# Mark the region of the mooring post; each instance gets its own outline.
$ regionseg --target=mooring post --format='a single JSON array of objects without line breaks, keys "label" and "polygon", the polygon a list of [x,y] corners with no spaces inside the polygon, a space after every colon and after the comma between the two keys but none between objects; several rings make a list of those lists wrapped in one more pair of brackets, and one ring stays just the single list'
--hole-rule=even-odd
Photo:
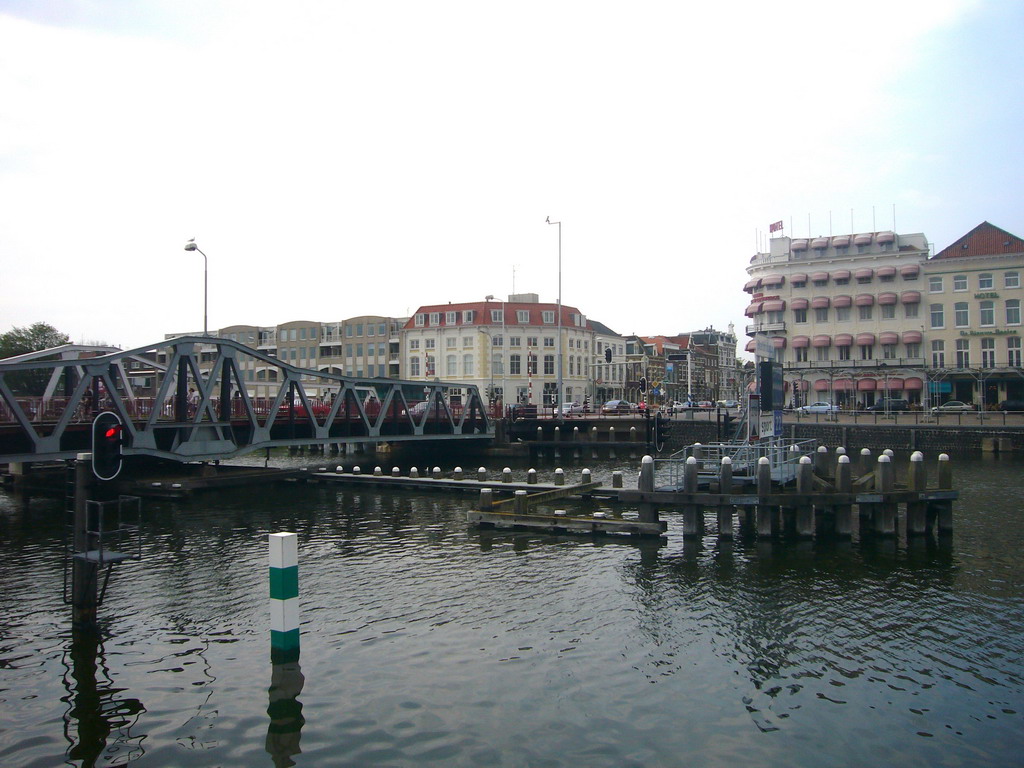
[{"label": "mooring post", "polygon": [[560,486],[564,485],[564,473],[563,469],[559,467],[555,469],[554,476],[554,483],[556,486]]},{"label": "mooring post", "polygon": [[700,536],[703,532],[703,507],[698,503],[692,500],[694,495],[698,493],[699,475],[699,464],[694,456],[688,457],[684,466],[684,493],[691,495],[691,501],[685,504],[683,508],[683,536]]},{"label": "mooring post", "polygon": [[759,502],[756,509],[756,533],[759,538],[770,538],[774,533],[773,516],[774,509],[768,505],[766,499],[771,491],[771,469],[768,457],[763,456],[758,459],[756,478],[756,485]]},{"label": "mooring post", "polygon": [[860,466],[859,468],[861,477],[865,476],[871,473],[874,468],[872,464],[872,454],[870,448],[863,448],[860,452]]},{"label": "mooring post", "polygon": [[442,474],[439,466],[434,466],[431,475],[432,479],[441,479]]},{"label": "mooring post", "polygon": [[537,471],[533,468],[529,468],[527,474],[527,484],[537,484]]},{"label": "mooring post", "polygon": [[[906,502],[906,528],[908,536],[926,533],[926,503],[919,500]],[[922,494],[926,489],[926,474],[923,453],[916,450],[911,456],[907,482],[908,489]]]},{"label": "mooring post", "polygon": [[623,488],[623,473],[620,471],[613,471],[612,476],[612,488]]},{"label": "mooring post", "polygon": [[[835,487],[837,494],[848,497],[852,492],[852,470],[849,456],[843,454],[838,457],[836,466]],[[838,537],[852,537],[853,521],[853,506],[849,503],[839,503],[834,506],[835,526],[835,532]]]},{"label": "mooring post", "polygon": [[733,473],[732,460],[728,455],[721,458],[721,464],[719,476],[719,492],[722,502],[719,506],[717,512],[719,535],[724,538],[732,538],[734,534],[733,525],[733,506],[727,503],[727,497],[733,492]]},{"label": "mooring post", "polygon": [[399,467],[395,466],[393,466],[391,472],[392,477],[400,477],[401,475],[401,471]]},{"label": "mooring post", "polygon": [[457,466],[453,471],[453,478],[457,481],[463,480],[463,469],[461,466]]},{"label": "mooring post", "polygon": [[419,478],[418,468],[412,465],[409,470],[409,478]]},{"label": "mooring post", "polygon": [[694,458],[698,467],[698,471],[703,467],[703,445],[699,442],[697,442],[692,445],[692,458]]},{"label": "mooring post", "polygon": [[525,515],[529,513],[529,504],[527,491],[523,490],[516,490],[514,494],[514,510],[517,515]]},{"label": "mooring post", "polygon": [[590,468],[584,468],[581,472],[581,483],[588,484],[592,482],[592,474]]},{"label": "mooring post", "polygon": [[874,519],[874,532],[881,535],[896,535],[896,504],[891,501],[891,495],[894,489],[894,468],[890,457],[884,454],[878,456],[875,480],[875,490],[882,494],[882,503],[874,505],[873,515]]},{"label": "mooring post", "polygon": [[271,654],[273,663],[285,663],[297,661],[299,657],[299,614],[297,548],[297,534],[288,532],[269,534],[269,566],[271,623]]},{"label": "mooring post", "polygon": [[490,488],[481,488],[478,505],[479,511],[484,512],[488,512],[492,509],[493,503],[493,490]]},{"label": "mooring post", "polygon": [[73,629],[94,632],[97,628],[98,578],[99,565],[86,559],[84,555],[92,548],[89,534],[87,497],[91,479],[91,453],[79,453],[76,458],[75,469],[75,489],[73,535],[73,544],[74,554],[81,554],[83,557],[74,557],[72,567],[72,589]]},{"label": "mooring post", "polygon": [[[641,468],[638,479],[638,490],[642,493],[653,493],[655,489],[655,472],[653,456],[645,455],[642,459],[641,464]],[[639,519],[642,522],[658,522],[660,518],[654,504],[650,502],[642,502],[638,505]]]},{"label": "mooring post", "polygon": [[483,467],[479,467],[477,471],[477,482],[486,482],[487,478],[487,470]]},{"label": "mooring post", "polygon": [[510,483],[512,480],[512,470],[508,467],[504,467],[502,471],[502,475],[501,482],[506,483]]},{"label": "mooring post", "polygon": [[797,491],[798,497],[795,515],[796,535],[803,538],[812,538],[814,531],[814,507],[808,497],[814,490],[812,458],[808,456],[802,456],[799,461],[797,477]]},{"label": "mooring post", "polygon": [[828,476],[828,467],[829,463],[828,448],[823,445],[818,446],[814,455],[814,472],[820,477],[824,478]]},{"label": "mooring post", "polygon": [[379,465],[374,467],[373,474],[375,477],[379,477],[383,476],[383,471],[382,469]]},{"label": "mooring post", "polygon": [[[949,455],[944,453],[938,456],[938,489],[943,490],[953,490],[953,479],[952,468]],[[938,530],[940,534],[951,532],[953,528],[952,509],[953,500],[941,500],[936,502],[938,517]]]}]

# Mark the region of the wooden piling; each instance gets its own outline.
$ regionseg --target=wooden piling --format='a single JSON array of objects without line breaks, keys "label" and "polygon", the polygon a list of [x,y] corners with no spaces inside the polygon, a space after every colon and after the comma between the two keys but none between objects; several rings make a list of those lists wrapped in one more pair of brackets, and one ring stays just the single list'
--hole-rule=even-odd
[{"label": "wooden piling", "polygon": [[812,538],[814,531],[814,507],[807,499],[807,495],[813,493],[814,489],[812,459],[808,456],[802,456],[799,461],[797,479],[797,494],[805,498],[799,499],[795,511],[795,520],[796,536],[803,538]]},{"label": "wooden piling", "polygon": [[529,514],[529,507],[528,492],[524,490],[516,490],[514,496],[514,514],[521,515]]},{"label": "wooden piling", "polygon": [[884,454],[878,456],[875,480],[875,490],[882,494],[882,500],[878,503],[873,504],[873,531],[877,534],[887,536],[896,535],[896,503],[888,500],[888,496],[894,489],[895,485],[894,468],[890,457]]},{"label": "wooden piling", "polygon": [[813,470],[818,476],[823,478],[828,476],[829,461],[828,450],[827,446],[821,445],[816,450],[814,457],[814,465]]},{"label": "wooden piling", "polygon": [[490,488],[484,488],[480,490],[478,506],[479,511],[484,512],[489,512],[493,506],[493,490]]},{"label": "wooden piling", "polygon": [[775,509],[767,505],[763,500],[771,493],[771,470],[769,461],[767,457],[761,456],[758,461],[756,477],[756,486],[759,499],[755,514],[756,520],[756,533],[759,538],[769,538],[773,536],[775,527],[773,518]]},{"label": "wooden piling", "polygon": [[537,473],[534,468],[530,468],[527,473],[527,484],[537,484]]},{"label": "wooden piling", "polygon": [[[844,453],[839,455],[836,464],[835,487],[837,493],[847,497],[852,491],[852,470],[849,457]],[[837,536],[848,538],[852,536],[853,524],[853,508],[851,504],[845,503],[834,505],[833,510],[835,525],[835,532]]]},{"label": "wooden piling", "polygon": [[[703,532],[703,507],[697,503],[691,502],[683,505],[683,536],[700,536]],[[684,492],[688,494],[696,494],[698,489],[699,466],[695,456],[689,456],[686,461],[684,469]]]},{"label": "wooden piling", "polygon": [[[732,538],[734,534],[733,525],[733,506],[725,504],[718,506],[717,517],[719,536],[723,538]],[[726,456],[722,458],[719,476],[719,493],[724,497],[733,493],[733,472],[732,461],[730,457]]]},{"label": "wooden piling", "polygon": [[[927,523],[926,504],[920,501],[907,501],[906,506],[906,531],[908,536],[918,535],[926,533]],[[916,451],[911,455],[907,482],[908,490],[922,492],[926,489],[926,472],[921,451]]]},{"label": "wooden piling", "polygon": [[479,467],[477,471],[477,478],[478,482],[486,482],[487,476],[487,470],[483,467]]},{"label": "wooden piling", "polygon": [[623,488],[623,473],[620,471],[613,471],[612,476],[612,488]]},{"label": "wooden piling", "polygon": [[[655,489],[655,478],[653,457],[646,455],[642,458],[640,473],[638,479],[638,490],[643,493],[653,493]],[[659,522],[658,512],[653,504],[648,502],[642,502],[638,505],[639,519],[642,522]]]},{"label": "wooden piling", "polygon": [[[949,455],[944,453],[938,456],[938,489],[943,490],[952,490],[953,484],[952,468]],[[952,532],[952,500],[937,501],[938,530],[940,534]]]}]

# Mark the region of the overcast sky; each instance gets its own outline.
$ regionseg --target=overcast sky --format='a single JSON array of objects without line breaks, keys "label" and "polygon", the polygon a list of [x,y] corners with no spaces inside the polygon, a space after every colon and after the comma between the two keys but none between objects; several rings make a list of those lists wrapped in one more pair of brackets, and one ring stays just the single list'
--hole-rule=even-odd
[{"label": "overcast sky", "polygon": [[45,320],[77,340],[139,347],[172,332],[201,331],[203,259],[182,249],[193,235],[209,259],[209,328],[242,323],[272,325],[290,320],[333,321],[361,314],[407,315],[419,305],[530,291],[555,302],[558,291],[558,232],[544,217],[562,221],[562,300],[621,333],[668,334],[734,322],[742,338],[745,267],[773,220],[800,236],[832,233],[892,228],[925,234],[937,251],[984,220],[1024,236],[1024,1],[807,3],[553,2],[257,2],[253,0],[0,0],[0,331]]}]

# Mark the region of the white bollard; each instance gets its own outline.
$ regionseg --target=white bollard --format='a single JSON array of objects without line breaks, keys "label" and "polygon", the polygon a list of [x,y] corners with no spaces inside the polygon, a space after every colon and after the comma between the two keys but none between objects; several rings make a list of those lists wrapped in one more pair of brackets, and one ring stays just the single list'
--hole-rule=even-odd
[{"label": "white bollard", "polygon": [[299,609],[297,553],[297,537],[295,533],[284,532],[269,534],[269,559],[271,646],[272,662],[283,663],[297,660],[299,655]]}]

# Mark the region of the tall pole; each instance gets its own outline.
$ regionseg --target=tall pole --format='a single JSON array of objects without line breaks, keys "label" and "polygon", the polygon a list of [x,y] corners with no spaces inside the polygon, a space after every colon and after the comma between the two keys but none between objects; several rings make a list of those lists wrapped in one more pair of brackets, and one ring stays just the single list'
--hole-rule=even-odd
[{"label": "tall pole", "polygon": [[195,243],[193,238],[185,244],[185,251],[197,251],[203,256],[204,260],[204,315],[203,336],[208,335],[208,260],[206,255]]},{"label": "tall pole", "polygon": [[557,393],[554,405],[556,409],[560,408],[561,399],[563,394],[563,352],[561,300],[562,292],[562,271],[561,267],[562,253],[561,221],[551,222],[548,216],[545,223],[558,225],[558,286],[557,309],[557,331],[558,335],[557,358]]}]

